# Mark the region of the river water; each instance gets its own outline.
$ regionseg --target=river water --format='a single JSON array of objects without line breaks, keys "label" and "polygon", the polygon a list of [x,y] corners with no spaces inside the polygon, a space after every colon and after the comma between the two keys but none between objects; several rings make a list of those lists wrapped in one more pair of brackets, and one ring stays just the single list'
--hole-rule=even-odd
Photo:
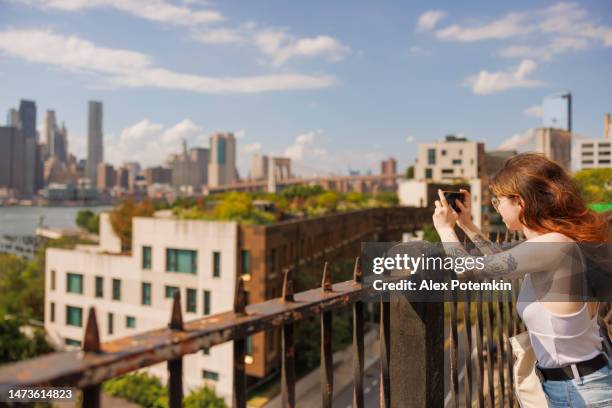
[{"label": "river water", "polygon": [[0,236],[5,235],[15,235],[19,236],[30,235],[34,235],[40,220],[43,216],[43,224],[49,227],[68,228],[72,228],[76,227],[76,216],[79,210],[88,208],[95,212],[98,212],[109,209],[111,207],[57,207],[27,206],[13,206],[9,207],[0,207]]}]

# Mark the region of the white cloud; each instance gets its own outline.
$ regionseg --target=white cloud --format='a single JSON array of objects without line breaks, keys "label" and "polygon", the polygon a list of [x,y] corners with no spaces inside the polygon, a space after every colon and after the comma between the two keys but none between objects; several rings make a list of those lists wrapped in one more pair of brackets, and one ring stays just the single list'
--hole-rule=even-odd
[{"label": "white cloud", "polygon": [[219,12],[211,10],[196,10],[188,7],[175,5],[165,0],[12,0],[19,2],[44,8],[59,9],[65,11],[76,11],[97,8],[110,8],[133,15],[140,18],[152,21],[177,25],[192,26],[217,22],[223,20],[223,16]]},{"label": "white cloud", "polygon": [[546,8],[524,12],[518,12],[508,13],[494,20],[478,24],[464,25],[454,24],[436,31],[436,37],[444,41],[471,42],[489,40],[498,40],[520,38],[533,40],[544,41],[547,45],[537,46],[529,44],[513,45],[506,47],[499,52],[501,56],[515,58],[539,58],[550,59],[555,55],[567,51],[589,49],[599,44],[607,47],[612,46],[612,26],[600,24],[589,16],[588,12],[577,3],[565,2],[560,2]]},{"label": "white cloud", "polygon": [[483,70],[476,75],[470,77],[465,80],[464,84],[470,87],[475,94],[482,95],[486,95],[514,88],[535,87],[544,85],[541,81],[526,78],[537,69],[537,65],[534,61],[526,59],[522,61],[514,70],[508,71],[497,71],[491,72]]},{"label": "white cloud", "polygon": [[57,66],[70,71],[77,71],[96,75],[106,83],[131,87],[150,87],[206,93],[248,93],[272,91],[321,88],[330,86],[335,82],[334,77],[323,75],[286,74],[239,77],[212,77],[176,72],[155,66],[151,57],[145,54],[127,50],[100,47],[76,36],[64,36],[48,30],[23,30],[10,29],[0,32],[0,50],[6,54],[33,62]]},{"label": "white cloud", "polygon": [[417,31],[421,31],[432,30],[442,18],[443,18],[448,14],[444,11],[440,10],[429,10],[420,15],[417,21],[417,25],[416,27]]},{"label": "white cloud", "polygon": [[295,140],[293,144],[286,148],[284,152],[284,156],[292,159],[293,160],[303,160],[307,153],[314,153],[313,145],[317,137],[321,135],[322,132],[320,131],[313,131],[298,135]]},{"label": "white cloud", "polygon": [[497,150],[516,150],[519,152],[531,151],[534,150],[535,138],[535,129],[532,128],[521,134],[519,133],[513,135],[500,144]]},{"label": "white cloud", "polygon": [[480,26],[470,27],[464,27],[455,24],[440,30],[436,32],[436,37],[443,40],[451,41],[468,42],[492,39],[503,39],[529,32],[530,28],[524,27],[522,23],[523,19],[523,15],[516,13],[511,13],[498,20]]},{"label": "white cloud", "polygon": [[528,108],[523,111],[524,115],[530,117],[541,118],[543,115],[543,107],[540,105],[535,105]]},{"label": "white cloud", "polygon": [[260,142],[253,142],[255,143],[245,144],[244,147],[244,151],[248,153],[255,153],[261,151],[262,146]]},{"label": "white cloud", "polygon": [[234,138],[238,140],[243,138],[246,134],[246,130],[244,129],[239,129],[234,132]]},{"label": "white cloud", "polygon": [[407,142],[405,143],[411,144],[415,142],[415,137],[411,135],[408,135],[405,140]]},{"label": "white cloud", "polygon": [[144,166],[153,166],[162,164],[166,160],[168,153],[181,153],[183,140],[187,142],[188,147],[208,146],[208,137],[202,128],[189,119],[185,119],[173,126],[167,127],[161,124],[152,122],[148,118],[143,120],[125,128],[121,131],[118,137],[107,136],[108,140],[105,144],[105,161],[118,165],[125,161],[138,161]]},{"label": "white cloud", "polygon": [[241,43],[245,41],[245,37],[243,33],[238,30],[234,29],[226,28],[219,28],[217,29],[210,29],[201,31],[197,31],[193,33],[192,37],[197,41],[207,44],[220,44],[237,43]]},{"label": "white cloud", "polygon": [[556,55],[571,50],[586,50],[589,46],[588,39],[572,37],[556,37],[549,44],[540,47],[525,45],[517,45],[509,46],[501,50],[499,54],[500,56],[508,58],[540,58],[548,60],[552,58]]},{"label": "white cloud", "polygon": [[321,35],[310,38],[295,38],[287,34],[281,30],[262,30],[255,35],[254,42],[257,47],[265,54],[271,57],[273,66],[279,66],[291,59],[295,57],[309,57],[324,56],[329,60],[335,62],[341,60],[352,51],[350,48],[334,38],[326,35]]}]

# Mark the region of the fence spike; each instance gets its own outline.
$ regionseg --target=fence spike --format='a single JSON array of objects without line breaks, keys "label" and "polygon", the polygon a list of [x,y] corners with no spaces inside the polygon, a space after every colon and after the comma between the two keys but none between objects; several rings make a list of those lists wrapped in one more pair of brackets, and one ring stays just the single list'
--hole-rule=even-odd
[{"label": "fence spike", "polygon": [[363,273],[361,267],[360,261],[360,257],[356,257],[355,259],[354,270],[353,279],[355,283],[362,283]]},{"label": "fence spike", "polygon": [[173,330],[183,330],[183,321],[181,305],[180,296],[180,291],[176,290],[173,294],[173,302],[171,318],[170,322],[168,327]]},{"label": "fence spike", "polygon": [[322,280],[322,284],[321,284],[324,291],[332,291],[332,285],[331,274],[328,261],[324,263],[324,268]]},{"label": "fence spike", "polygon": [[290,302],[294,301],[293,280],[293,269],[289,268],[285,269],[284,277],[282,295],[283,301]]},{"label": "fence spike", "polygon": [[237,282],[235,295],[234,300],[234,305],[233,307],[236,314],[246,314],[246,298],[243,278],[239,277]]},{"label": "fence spike", "polygon": [[96,315],[95,309],[92,305],[89,309],[84,338],[83,345],[83,351],[88,352],[100,352],[100,341]]}]

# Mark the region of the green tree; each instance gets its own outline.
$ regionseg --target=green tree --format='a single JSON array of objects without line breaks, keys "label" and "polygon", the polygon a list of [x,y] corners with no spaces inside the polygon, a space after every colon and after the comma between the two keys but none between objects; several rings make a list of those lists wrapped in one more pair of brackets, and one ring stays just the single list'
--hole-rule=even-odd
[{"label": "green tree", "polygon": [[392,192],[379,192],[375,197],[376,200],[384,206],[395,206],[399,204],[399,199],[396,193]]},{"label": "green tree", "polygon": [[103,383],[103,391],[112,396],[118,397],[148,408],[168,408],[168,393],[167,389],[158,378],[145,372],[137,372],[111,379]]},{"label": "green tree", "polygon": [[89,209],[80,210],[77,214],[76,219],[76,224],[80,227],[86,230],[91,233],[98,234],[99,232],[99,214],[95,213]]},{"label": "green tree", "polygon": [[582,196],[587,203],[608,203],[612,202],[612,169],[608,168],[603,168],[599,169],[586,169],[578,171],[575,175],[574,179],[580,191]]},{"label": "green tree", "polygon": [[[106,381],[103,385],[103,391],[109,395],[121,398],[147,408],[168,408],[168,388],[161,383],[160,379],[146,372],[137,372],[128,374]],[[183,406],[186,408],[227,408],[227,406],[222,398],[216,395],[214,390],[205,385],[191,391],[183,400]]]},{"label": "green tree", "polygon": [[431,242],[441,242],[441,240],[436,230],[433,226],[429,224],[425,224],[423,227],[423,240]]},{"label": "green tree", "polygon": [[184,398],[183,403],[184,408],[228,408],[224,400],[216,395],[213,389],[205,385],[194,390],[193,390]]},{"label": "green tree", "polygon": [[136,203],[132,200],[128,199],[122,204],[114,208],[110,215],[110,220],[113,230],[119,237],[121,241],[123,251],[131,251],[132,229],[132,219],[137,216],[142,217],[151,217],[155,211],[153,204],[150,200],[145,200],[140,203]]},{"label": "green tree", "polygon": [[3,364],[23,360],[54,351],[51,345],[48,343],[42,330],[36,329],[33,333],[32,337],[28,337],[19,328],[24,324],[25,320],[15,317],[0,316],[0,363]]},{"label": "green tree", "polygon": [[414,166],[410,166],[408,167],[407,167],[405,175],[407,179],[413,179],[414,177]]}]

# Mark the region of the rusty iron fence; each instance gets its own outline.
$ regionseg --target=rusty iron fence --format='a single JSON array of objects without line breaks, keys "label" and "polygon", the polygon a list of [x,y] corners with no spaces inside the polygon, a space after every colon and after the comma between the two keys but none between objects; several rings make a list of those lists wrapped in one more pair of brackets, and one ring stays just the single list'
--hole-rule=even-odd
[{"label": "rusty iron fence", "polygon": [[[173,408],[181,407],[183,396],[183,356],[229,341],[233,341],[233,369],[234,377],[232,406],[246,407],[246,376],[245,371],[246,337],[258,332],[280,327],[282,332],[281,390],[283,407],[295,407],[295,364],[294,323],[311,316],[321,315],[321,338],[322,406],[331,408],[333,395],[332,324],[332,310],[342,307],[353,307],[353,337],[354,375],[353,407],[364,407],[364,300],[375,294],[371,285],[363,284],[359,258],[355,262],[353,280],[332,284],[330,269],[325,262],[321,288],[295,293],[293,289],[293,269],[285,269],[282,297],[247,306],[243,281],[238,278],[233,311],[213,315],[189,322],[183,322],[180,293],[175,291],[170,321],[167,327],[100,344],[95,308],[91,307],[88,313],[82,349],[48,354],[29,360],[8,365],[0,369],[0,393],[10,388],[36,386],[72,386],[82,390],[82,406],[87,407],[100,407],[100,387],[104,381],[158,363],[167,362],[168,372],[169,405]],[[389,363],[389,308],[382,306],[381,311],[381,353],[382,367],[380,393],[386,407],[390,407]]]},{"label": "rusty iron fence", "polygon": [[[334,391],[332,336],[333,311],[340,308],[352,307],[353,407],[364,408],[364,342],[365,302],[369,299],[380,303],[380,369],[379,398],[381,407],[440,407],[444,406],[513,407],[518,405],[515,399],[509,338],[523,330],[524,326],[516,314],[516,298],[519,282],[513,281],[513,291],[484,301],[481,292],[475,292],[468,300],[460,302],[455,298],[447,304],[450,314],[445,320],[443,303],[413,303],[400,296],[384,301],[371,285],[364,281],[359,258],[355,258],[352,280],[333,284],[328,262],[324,264],[321,287],[297,293],[293,289],[294,268],[285,269],[282,297],[247,306],[243,280],[237,279],[233,310],[183,323],[180,293],[175,291],[169,326],[100,344],[95,308],[89,308],[82,349],[55,353],[0,367],[0,394],[11,388],[38,386],[70,386],[82,389],[82,406],[99,408],[101,385],[104,381],[163,362],[167,362],[169,402],[171,408],[181,407],[183,397],[183,357],[225,342],[233,341],[233,406],[241,408],[247,405],[245,362],[247,337],[261,331],[281,328],[281,391],[282,407],[296,407],[296,392],[294,324],[311,316],[321,316],[321,407],[332,408]],[[444,371],[444,358],[449,358],[449,372]],[[448,349],[445,345],[445,324],[448,329]],[[444,381],[449,384],[448,393],[444,392]]]}]

